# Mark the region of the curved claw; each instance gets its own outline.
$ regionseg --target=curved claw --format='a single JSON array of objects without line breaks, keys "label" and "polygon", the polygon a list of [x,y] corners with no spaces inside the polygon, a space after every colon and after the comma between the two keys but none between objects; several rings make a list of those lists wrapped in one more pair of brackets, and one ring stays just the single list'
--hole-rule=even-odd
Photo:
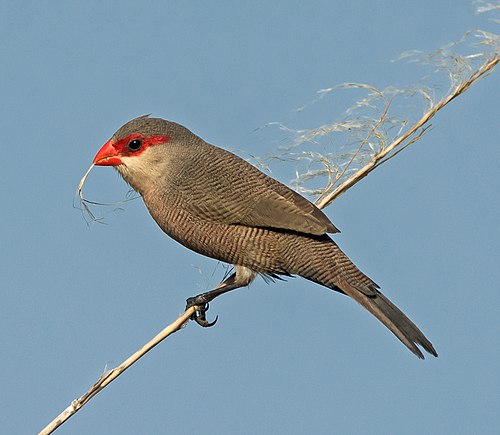
[{"label": "curved claw", "polygon": [[[201,326],[206,328],[214,326],[218,319],[218,315],[213,322],[208,322],[205,315],[206,311],[210,308],[208,303],[205,303],[201,305],[198,305],[198,308],[191,318],[193,320]],[[188,306],[191,305],[191,306],[195,305],[193,300],[188,300]]]},{"label": "curved claw", "polygon": [[195,316],[194,320],[201,326],[206,328],[214,326],[218,320],[218,314],[213,322],[209,322],[204,318],[199,317],[201,316]]}]

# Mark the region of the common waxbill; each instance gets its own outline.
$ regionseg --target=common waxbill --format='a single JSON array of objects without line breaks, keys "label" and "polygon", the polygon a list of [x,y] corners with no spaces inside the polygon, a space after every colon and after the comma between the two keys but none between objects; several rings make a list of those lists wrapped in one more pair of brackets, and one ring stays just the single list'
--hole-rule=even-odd
[{"label": "common waxbill", "polygon": [[[165,233],[186,247],[203,255],[234,265],[236,271],[215,289],[188,300],[188,305],[203,306],[215,297],[230,290],[248,285],[259,274],[265,277],[278,278],[282,276],[298,275],[351,297],[375,316],[387,327],[419,358],[425,358],[417,345],[437,357],[434,347],[413,322],[379,291],[379,286],[356,267],[327,234],[339,232],[323,212],[302,196],[262,172],[241,158],[225,150],[209,144],[179,124],[161,119],[142,116],[125,124],[103,146],[94,158],[94,164],[100,166],[114,166],[128,184],[140,194],[153,218]],[[195,317],[202,326],[209,326],[202,307]]]}]

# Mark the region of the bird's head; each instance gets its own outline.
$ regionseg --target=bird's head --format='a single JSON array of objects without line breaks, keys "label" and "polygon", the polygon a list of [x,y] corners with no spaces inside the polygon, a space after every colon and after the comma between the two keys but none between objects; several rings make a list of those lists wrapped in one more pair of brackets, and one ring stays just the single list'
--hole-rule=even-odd
[{"label": "bird's head", "polygon": [[186,145],[192,142],[195,137],[190,131],[178,124],[158,118],[150,118],[148,114],[132,120],[124,125],[103,145],[94,158],[93,163],[97,166],[113,166],[134,189],[141,192],[164,174],[169,163],[169,154],[180,144]]}]

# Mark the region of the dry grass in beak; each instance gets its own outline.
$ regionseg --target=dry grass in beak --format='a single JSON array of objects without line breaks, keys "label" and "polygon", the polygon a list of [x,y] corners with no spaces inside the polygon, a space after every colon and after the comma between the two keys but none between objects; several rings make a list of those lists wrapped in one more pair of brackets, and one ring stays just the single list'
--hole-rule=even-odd
[{"label": "dry grass in beak", "polygon": [[79,209],[82,213],[84,220],[89,226],[91,222],[103,223],[104,215],[105,213],[98,217],[95,212],[91,208],[91,206],[106,207],[112,207],[114,208],[110,211],[123,210],[118,206],[124,203],[137,198],[137,196],[132,196],[130,191],[128,192],[125,200],[114,203],[103,203],[86,199],[83,194],[83,187],[85,182],[91,171],[95,166],[93,163],[86,172],[80,181],[76,193],[75,198],[78,196],[79,206],[75,205],[75,200],[73,206],[73,207]]},{"label": "dry grass in beak", "polygon": [[[95,205],[101,205],[97,203],[92,201],[90,201],[85,199],[83,195],[83,186],[88,176],[95,165],[92,163],[80,181],[76,193],[79,199],[80,207],[78,207],[73,204],[74,207],[82,211],[82,214],[87,224],[93,221],[95,222],[99,222],[99,220],[92,211],[89,206],[90,204]],[[87,218],[89,216],[90,220]]]}]

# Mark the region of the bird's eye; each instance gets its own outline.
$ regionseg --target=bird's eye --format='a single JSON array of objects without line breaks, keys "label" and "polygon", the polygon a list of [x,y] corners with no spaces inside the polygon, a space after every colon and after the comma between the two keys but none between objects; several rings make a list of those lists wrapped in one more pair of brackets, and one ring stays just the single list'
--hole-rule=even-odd
[{"label": "bird's eye", "polygon": [[142,146],[142,140],[138,139],[132,139],[128,144],[128,146],[129,150],[134,152],[140,150],[140,149]]}]

